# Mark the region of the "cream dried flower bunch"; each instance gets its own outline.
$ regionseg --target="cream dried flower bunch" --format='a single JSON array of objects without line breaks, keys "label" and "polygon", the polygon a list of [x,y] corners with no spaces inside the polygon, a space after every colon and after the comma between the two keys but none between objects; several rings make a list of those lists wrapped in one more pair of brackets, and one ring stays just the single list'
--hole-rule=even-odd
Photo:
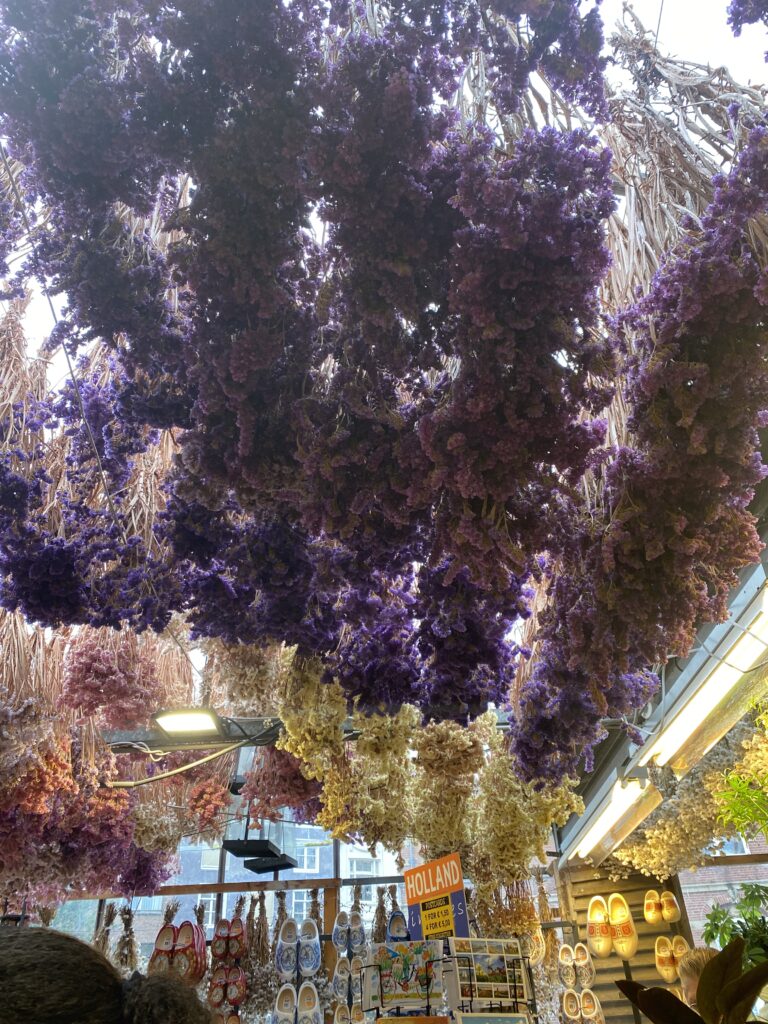
[{"label": "cream dried flower bunch", "polygon": [[281,749],[287,750],[302,762],[302,770],[306,777],[324,781],[326,774],[345,753],[343,726],[347,716],[347,699],[337,682],[322,682],[323,667],[319,660],[294,657],[278,695],[278,712],[283,725],[283,731],[276,744]]},{"label": "cream dried flower bunch", "polygon": [[751,715],[741,721],[679,782],[676,790],[614,854],[614,859],[625,868],[633,869],[662,881],[683,870],[690,870],[702,864],[717,839],[734,835],[737,830],[722,821],[717,794],[722,791],[724,774],[731,769],[743,755],[744,745],[755,733],[754,719]]},{"label": "cream dried flower bunch", "polygon": [[358,735],[351,758],[353,763],[353,772],[359,791],[359,820],[355,831],[372,851],[378,843],[398,855],[411,830],[411,792],[413,769],[409,754],[421,716],[417,708],[411,705],[402,705],[395,715],[381,714],[365,714],[356,709],[352,717],[352,728]]},{"label": "cream dried flower bunch", "polygon": [[410,832],[411,816],[410,794],[413,771],[409,753],[420,718],[417,708],[404,704],[395,715],[354,711],[350,722],[357,740],[346,744],[343,754],[326,760],[323,777],[322,806],[316,820],[336,838],[349,839],[364,843],[373,851],[379,842],[397,855]]},{"label": "cream dried flower bunch", "polygon": [[545,859],[544,847],[553,824],[563,825],[573,813],[583,813],[583,801],[574,793],[575,781],[568,779],[559,784],[548,784],[539,788],[523,779],[514,758],[509,752],[506,739],[499,729],[493,728],[488,733],[486,758],[479,775],[477,799],[476,832],[472,846],[470,873],[476,885],[479,903],[491,901],[493,892],[499,886],[529,879],[534,863]]},{"label": "cream dried flower bunch", "polygon": [[480,717],[466,728],[453,721],[431,722],[414,736],[413,748],[416,754],[413,779],[413,837],[421,845],[423,855],[429,860],[457,851],[463,858],[468,856],[475,831],[473,820],[475,811],[472,802],[476,776],[484,765],[484,746],[496,728],[496,716],[492,711]]},{"label": "cream dried flower bunch", "polygon": [[144,850],[171,853],[175,853],[181,840],[185,826],[185,817],[179,808],[166,804],[164,800],[139,801],[134,808],[135,829],[134,834],[134,842]]},{"label": "cream dried flower bunch", "polygon": [[215,639],[207,645],[209,658],[215,658],[217,674],[225,688],[228,705],[233,713],[256,716],[269,716],[277,713],[280,692],[283,688],[294,657],[294,649],[281,643],[261,645],[241,644],[227,644]]}]

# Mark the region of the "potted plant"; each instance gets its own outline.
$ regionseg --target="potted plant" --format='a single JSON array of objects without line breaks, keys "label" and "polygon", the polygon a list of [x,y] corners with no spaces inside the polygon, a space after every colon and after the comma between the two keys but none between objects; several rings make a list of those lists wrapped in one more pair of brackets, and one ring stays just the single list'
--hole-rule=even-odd
[{"label": "potted plant", "polygon": [[757,884],[742,884],[741,895],[731,908],[717,903],[709,912],[703,932],[703,939],[709,945],[725,946],[735,937],[740,936],[744,941],[744,968],[766,962],[768,958],[768,886]]},{"label": "potted plant", "polygon": [[625,980],[615,982],[620,991],[655,1024],[742,1024],[746,1021],[761,990],[768,980],[768,960],[744,972],[743,968],[744,940],[738,935],[705,966],[698,983],[697,998],[698,1013],[689,1007],[670,991],[659,987],[645,987],[636,982]]}]

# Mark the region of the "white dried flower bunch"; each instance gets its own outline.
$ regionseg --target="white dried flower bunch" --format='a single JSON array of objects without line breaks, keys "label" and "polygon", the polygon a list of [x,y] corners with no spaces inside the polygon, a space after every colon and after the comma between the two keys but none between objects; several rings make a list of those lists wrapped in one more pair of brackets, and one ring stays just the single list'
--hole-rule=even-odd
[{"label": "white dried flower bunch", "polygon": [[567,779],[561,785],[548,785],[538,788],[522,779],[514,759],[509,753],[505,739],[499,730],[495,729],[489,733],[487,758],[479,776],[476,819],[477,829],[472,846],[471,875],[477,887],[478,900],[487,900],[498,885],[529,879],[534,862],[545,860],[544,848],[553,824],[563,825],[573,813],[581,813],[584,807],[583,802],[574,792],[575,782]]},{"label": "white dried flower bunch", "polygon": [[452,721],[432,722],[415,734],[413,747],[416,752],[413,805],[413,834],[428,859],[440,857],[455,851],[463,857],[468,855],[475,830],[473,819],[475,812],[471,799],[476,782],[476,777],[484,762],[484,745],[496,728],[496,716],[492,711],[480,717],[467,728]]},{"label": "white dried flower bunch", "polygon": [[226,687],[228,703],[234,714],[257,716],[269,716],[277,713],[280,692],[283,687],[294,656],[294,649],[279,643],[265,645],[225,644],[218,642],[216,650],[221,678]]},{"label": "white dried flower bunch", "polygon": [[754,717],[749,715],[735,726],[679,783],[675,794],[664,802],[628,840],[614,852],[614,858],[622,865],[663,881],[672,875],[701,865],[714,841],[731,836],[735,833],[722,823],[716,794],[723,789],[723,776],[743,756],[744,746],[755,734]]},{"label": "white dried flower bunch", "polygon": [[283,724],[283,732],[276,745],[292,754],[302,762],[302,771],[307,778],[323,780],[334,761],[344,756],[343,726],[347,716],[347,700],[340,686],[335,682],[322,682],[323,667],[319,660],[294,658],[279,695],[278,712]]}]

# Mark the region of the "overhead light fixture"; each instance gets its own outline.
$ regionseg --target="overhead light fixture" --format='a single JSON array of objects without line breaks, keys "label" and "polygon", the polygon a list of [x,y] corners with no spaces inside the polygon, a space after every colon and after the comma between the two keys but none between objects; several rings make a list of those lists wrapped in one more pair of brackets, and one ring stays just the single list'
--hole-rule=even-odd
[{"label": "overhead light fixture", "polygon": [[653,761],[661,768],[674,760],[686,744],[706,722],[709,727],[703,744],[697,752],[699,757],[704,756],[730,729],[743,712],[736,708],[731,715],[717,715],[716,720],[710,721],[716,708],[727,698],[759,659],[768,660],[768,590],[764,587],[758,599],[758,612],[747,629],[743,630],[737,640],[724,654],[693,695],[664,727],[658,737],[647,745],[638,761],[641,766]]},{"label": "overhead light fixture", "polygon": [[644,817],[650,812],[651,805],[656,806],[661,802],[661,795],[644,780],[635,778],[626,780],[617,780],[612,787],[607,804],[587,830],[575,843],[567,858],[567,860],[592,858],[598,864],[604,859],[634,829],[638,815]]},{"label": "overhead light fixture", "polygon": [[187,736],[196,738],[219,737],[223,735],[222,723],[219,717],[212,709],[198,707],[196,708],[184,708],[160,711],[152,715],[152,719],[160,730],[168,736],[176,738]]}]

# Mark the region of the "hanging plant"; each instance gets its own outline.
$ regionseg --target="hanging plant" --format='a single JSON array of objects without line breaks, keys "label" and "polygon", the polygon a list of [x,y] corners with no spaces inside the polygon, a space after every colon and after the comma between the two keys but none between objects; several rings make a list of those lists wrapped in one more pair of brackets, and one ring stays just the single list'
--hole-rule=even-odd
[{"label": "hanging plant", "polygon": [[768,829],[768,800],[765,795],[768,784],[768,714],[761,712],[756,719],[755,733],[743,741],[743,755],[732,768],[725,774],[721,788],[714,794],[720,810],[720,818],[725,827],[745,836],[756,836]]},{"label": "hanging plant", "polygon": [[723,775],[742,757],[745,743],[755,732],[754,719],[749,716],[732,729],[689,773],[680,780],[674,795],[663,803],[613,854],[615,860],[621,865],[662,881],[684,870],[693,870],[705,860],[719,840],[736,834],[734,826],[723,822],[718,795],[723,790]]},{"label": "hanging plant", "polygon": [[225,832],[231,801],[228,787],[214,778],[196,783],[189,794],[188,803],[188,809],[197,825],[199,838],[204,838],[208,841],[219,839]]},{"label": "hanging plant", "polygon": [[247,805],[252,821],[252,827],[258,827],[262,820],[277,821],[281,819],[285,808],[289,809],[294,820],[298,822],[314,822],[320,807],[321,784],[315,779],[309,779],[302,773],[302,762],[286,750],[271,745],[255,749],[251,768],[244,773],[244,781],[240,794],[243,805]]},{"label": "hanging plant", "polygon": [[432,722],[416,733],[414,740],[415,754],[413,792],[413,836],[421,845],[425,859],[433,859],[455,852],[467,857],[474,833],[473,817],[476,809],[471,799],[476,775],[484,764],[483,746],[496,727],[496,715],[489,712],[467,728],[450,721]]}]

